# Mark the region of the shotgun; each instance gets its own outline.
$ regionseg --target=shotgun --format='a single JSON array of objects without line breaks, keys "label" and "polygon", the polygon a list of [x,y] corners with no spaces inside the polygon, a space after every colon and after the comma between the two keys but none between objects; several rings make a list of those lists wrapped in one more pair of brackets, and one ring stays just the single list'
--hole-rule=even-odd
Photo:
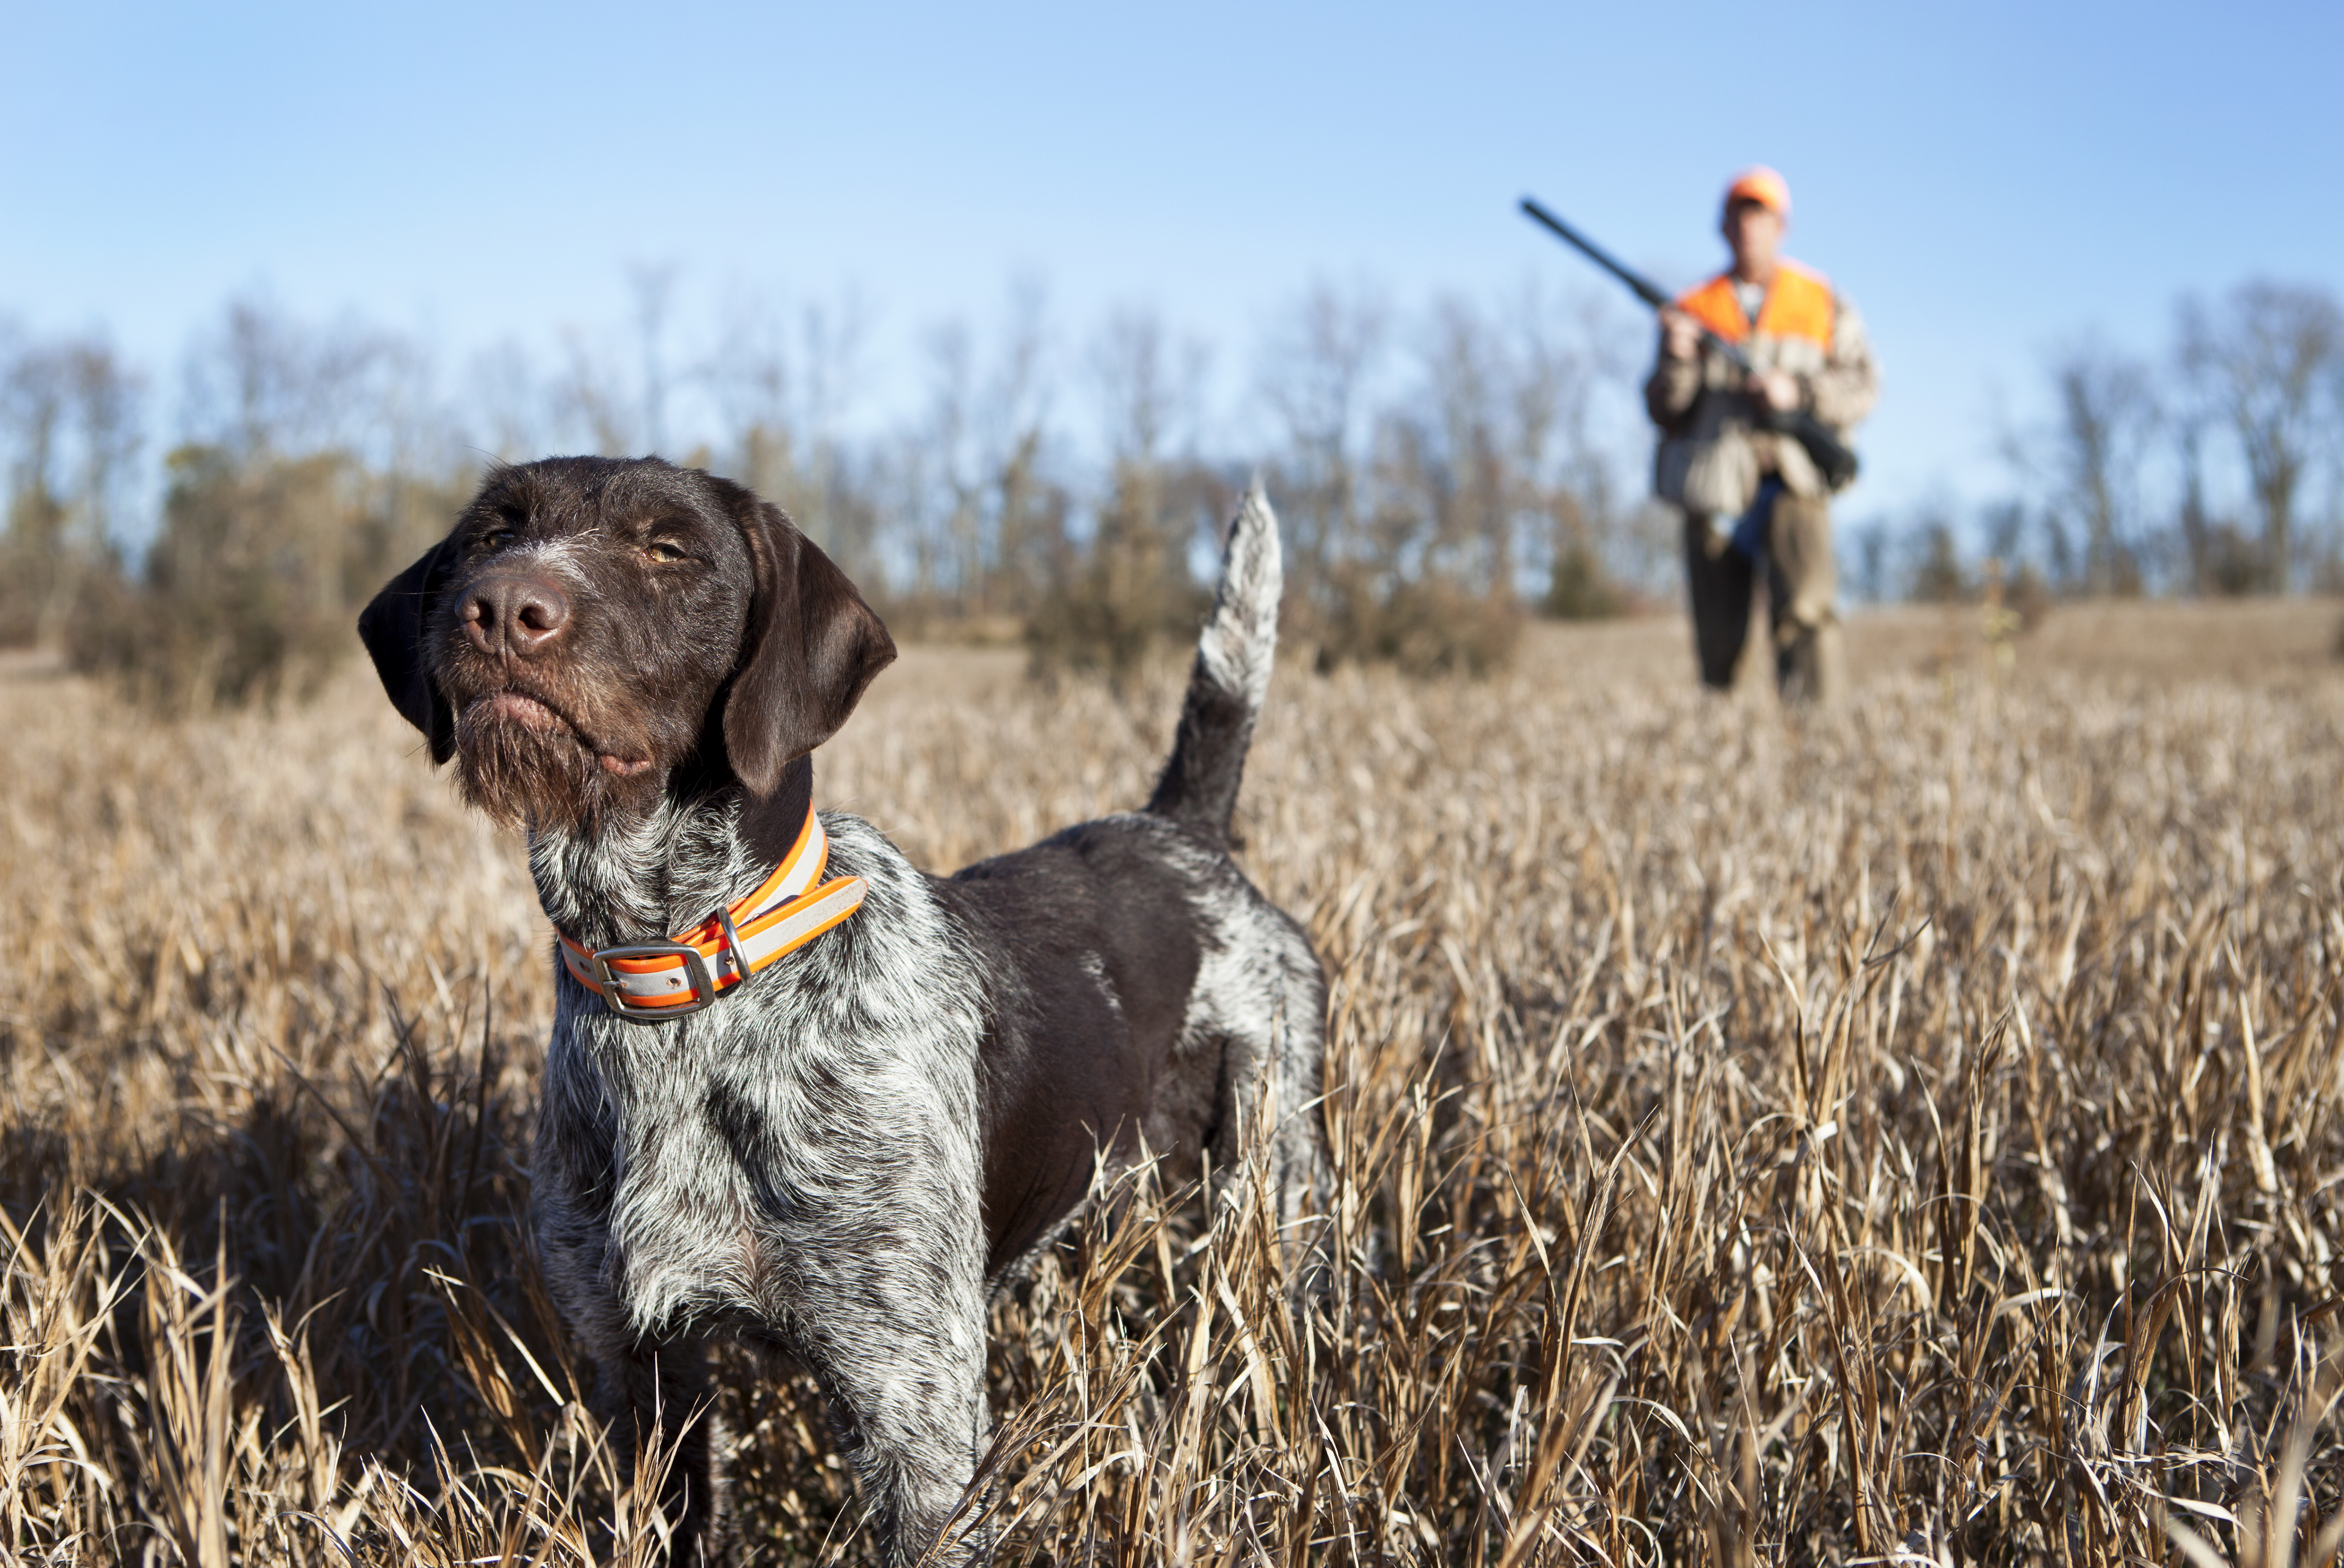
[{"label": "shotgun", "polygon": [[[1854,481],[1860,468],[1857,455],[1833,429],[1813,413],[1804,410],[1777,410],[1760,402],[1755,409],[1755,422],[1762,428],[1789,436],[1803,448],[1832,491],[1837,491]],[[1673,299],[1647,279],[1614,258],[1533,198],[1526,197],[1520,203],[1523,212],[1623,283],[1645,303],[1655,309],[1670,307]],[[1720,355],[1749,375],[1756,370],[1746,350],[1703,326],[1702,336]]]}]

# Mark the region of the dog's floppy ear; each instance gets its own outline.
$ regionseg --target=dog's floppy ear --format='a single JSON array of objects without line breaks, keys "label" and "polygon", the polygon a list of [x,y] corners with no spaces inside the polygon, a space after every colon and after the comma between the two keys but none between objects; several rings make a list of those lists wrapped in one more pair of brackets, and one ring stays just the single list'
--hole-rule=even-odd
[{"label": "dog's floppy ear", "polygon": [[358,630],[392,704],[427,737],[433,764],[446,763],[455,748],[454,717],[450,705],[432,684],[424,654],[424,626],[437,595],[443,590],[454,553],[443,541],[387,584],[359,617]]},{"label": "dog's floppy ear", "polygon": [[731,767],[753,794],[770,794],[788,764],[812,751],[841,728],[872,680],[896,656],[895,646],[883,623],[844,572],[776,508],[742,491],[735,511],[753,561],[755,579],[742,652],[722,715],[722,735]]}]

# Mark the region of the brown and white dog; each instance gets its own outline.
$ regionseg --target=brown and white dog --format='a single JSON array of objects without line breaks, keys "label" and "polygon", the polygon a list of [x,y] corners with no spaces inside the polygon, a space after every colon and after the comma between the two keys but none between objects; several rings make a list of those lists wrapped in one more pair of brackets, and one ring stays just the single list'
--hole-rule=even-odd
[{"label": "brown and white dog", "polygon": [[389,694],[484,812],[526,829],[541,904],[558,932],[556,1017],[545,1069],[533,1174],[536,1233],[557,1299],[590,1354],[619,1438],[679,1444],[663,1503],[678,1563],[722,1553],[725,1509],[702,1364],[707,1337],[729,1332],[796,1358],[819,1381],[890,1564],[983,1559],[989,1533],[961,1508],[986,1439],[985,1315],[988,1296],[1064,1230],[1105,1168],[1153,1154],[1182,1179],[1211,1151],[1217,1168],[1265,1173],[1281,1224],[1299,1225],[1325,1166],[1319,1097],[1325,978],[1304,932],[1251,886],[1227,852],[1244,755],[1270,675],[1280,578],[1277,526],[1258,491],[1236,518],[1169,761],[1146,810],[1096,820],[945,879],[922,874],[861,819],[813,811],[812,751],[838,730],[895,649],[881,622],[846,577],[775,508],[726,480],[659,461],[567,458],[496,470],[445,540],[382,591],[359,624]]}]

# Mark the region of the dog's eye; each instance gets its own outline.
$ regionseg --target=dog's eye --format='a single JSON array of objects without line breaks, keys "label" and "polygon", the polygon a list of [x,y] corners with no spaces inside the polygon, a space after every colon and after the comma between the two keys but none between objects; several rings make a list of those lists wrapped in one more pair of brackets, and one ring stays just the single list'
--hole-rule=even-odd
[{"label": "dog's eye", "polygon": [[647,546],[644,552],[649,559],[661,562],[674,562],[687,559],[685,551],[676,545],[665,541],[656,541]]},{"label": "dog's eye", "polygon": [[510,528],[500,528],[490,531],[483,538],[483,543],[491,549],[501,549],[510,544],[516,537],[516,531]]}]

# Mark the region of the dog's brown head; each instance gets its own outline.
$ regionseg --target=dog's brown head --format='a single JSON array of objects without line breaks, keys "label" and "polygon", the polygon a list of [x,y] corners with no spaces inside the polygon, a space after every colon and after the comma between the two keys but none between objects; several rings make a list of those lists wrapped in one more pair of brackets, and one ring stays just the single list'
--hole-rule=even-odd
[{"label": "dog's brown head", "polygon": [[500,469],[490,476],[448,537],[388,585],[361,615],[358,627],[392,702],[428,738],[435,763],[456,755],[466,797],[504,822],[587,829],[611,814],[647,808],[679,774],[722,782],[726,770],[755,795],[771,794],[788,765],[834,734],[895,649],[882,622],[843,572],[775,508],[730,481],[659,460],[565,458]]}]

